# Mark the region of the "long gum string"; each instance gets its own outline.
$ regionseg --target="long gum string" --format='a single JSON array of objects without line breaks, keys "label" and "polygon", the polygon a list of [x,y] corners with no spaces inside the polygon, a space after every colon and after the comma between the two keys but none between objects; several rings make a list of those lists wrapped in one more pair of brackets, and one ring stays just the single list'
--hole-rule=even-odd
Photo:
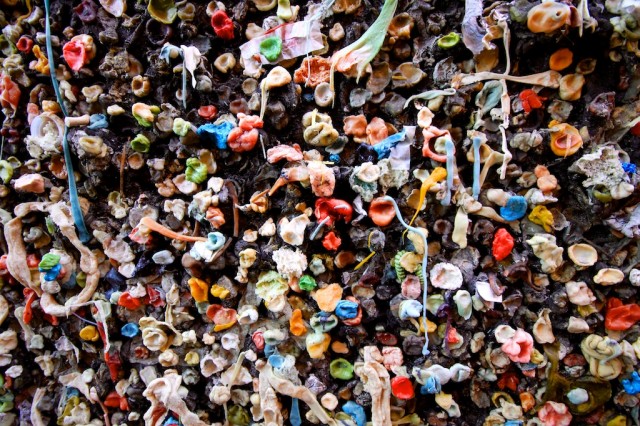
[{"label": "long gum string", "polygon": [[[62,143],[64,154],[65,165],[67,170],[69,193],[72,213],[80,240],[84,243],[88,242],[90,238],[90,234],[87,230],[83,217],[79,201],[72,162],[71,154],[68,142],[68,127],[65,120]],[[50,70],[52,84],[59,105],[63,114],[66,118],[68,114],[61,95],[56,75],[51,38],[50,17],[50,0],[45,0],[45,25],[47,54]]]},{"label": "long gum string", "polygon": [[427,238],[423,230],[417,228],[409,225],[404,220],[396,202],[391,196],[384,196],[383,199],[393,204],[396,216],[400,222],[407,230],[412,231],[420,236],[424,245],[424,249],[422,263],[422,272],[424,284],[423,291],[423,317],[425,321],[425,344],[422,351],[423,355],[429,355],[428,345],[429,343],[428,333],[426,323],[427,313],[426,313],[428,289],[427,279],[428,247]]},{"label": "long gum string", "polygon": [[480,190],[480,154],[480,147],[482,140],[478,137],[473,137],[473,153],[474,157],[473,174],[473,198],[477,201],[479,196]]},{"label": "long gum string", "polygon": [[358,270],[368,262],[376,253],[376,251],[371,250],[371,238],[374,232],[370,232],[368,238],[368,247],[370,251],[370,254],[365,257],[359,264],[354,267],[354,271]]},{"label": "long gum string", "polygon": [[454,155],[455,151],[455,147],[451,139],[447,138],[445,142],[446,156],[446,168],[447,172],[446,181],[447,187],[445,196],[441,202],[441,205],[445,206],[449,206],[451,203],[451,194],[453,190],[454,170],[454,164],[455,160]]}]

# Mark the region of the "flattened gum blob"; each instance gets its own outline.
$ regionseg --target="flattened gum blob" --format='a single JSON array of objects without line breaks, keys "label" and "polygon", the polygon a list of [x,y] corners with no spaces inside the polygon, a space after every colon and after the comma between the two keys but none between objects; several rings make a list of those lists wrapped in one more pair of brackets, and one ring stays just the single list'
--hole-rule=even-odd
[{"label": "flattened gum blob", "polygon": [[320,309],[325,312],[333,312],[335,309],[342,296],[343,291],[341,285],[333,283],[327,286],[327,287],[317,290],[313,295]]}]

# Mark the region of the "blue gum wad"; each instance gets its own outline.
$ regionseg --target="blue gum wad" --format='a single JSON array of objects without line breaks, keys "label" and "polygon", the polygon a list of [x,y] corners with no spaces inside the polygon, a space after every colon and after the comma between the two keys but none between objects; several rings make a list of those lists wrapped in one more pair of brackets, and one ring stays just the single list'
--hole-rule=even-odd
[{"label": "blue gum wad", "polygon": [[95,130],[99,129],[106,128],[109,126],[106,116],[103,114],[94,114],[90,116],[90,123],[87,127],[88,129]]},{"label": "blue gum wad", "polygon": [[220,123],[208,123],[198,127],[196,132],[200,138],[207,142],[214,143],[218,149],[224,150],[228,149],[227,143],[227,139],[230,132],[234,127],[233,123],[227,121],[223,121]]},{"label": "blue gum wad", "polygon": [[44,278],[47,281],[54,281],[60,272],[62,266],[59,262],[60,260],[60,256],[50,253],[46,253],[43,257],[41,261],[38,266],[39,271],[45,273]]},{"label": "blue gum wad", "polygon": [[439,379],[435,376],[429,376],[426,380],[424,385],[420,388],[420,393],[424,395],[429,394],[435,394],[441,392],[441,385]]},{"label": "blue gum wad", "polygon": [[284,361],[284,357],[278,354],[273,354],[268,357],[268,361],[270,365],[274,368],[278,369],[279,368],[283,365]]},{"label": "blue gum wad", "polygon": [[373,146],[373,149],[377,154],[379,160],[389,157],[392,148],[393,148],[405,139],[406,134],[404,130],[386,138],[377,144]]},{"label": "blue gum wad", "polygon": [[335,313],[339,318],[344,319],[351,319],[356,317],[358,312],[358,305],[356,302],[344,300],[340,300],[335,309]]},{"label": "blue gum wad", "polygon": [[632,395],[636,395],[640,393],[640,375],[635,370],[628,379],[623,379],[622,384],[624,388],[626,393]]},{"label": "blue gum wad", "polygon": [[522,196],[512,196],[507,201],[506,205],[500,208],[500,214],[504,219],[508,221],[512,221],[520,219],[525,216],[528,207],[526,199]]},{"label": "blue gum wad", "polygon": [[123,336],[131,338],[136,336],[139,332],[139,328],[137,324],[133,323],[126,323],[121,329],[121,333]]},{"label": "blue gum wad", "polygon": [[289,420],[292,426],[300,426],[302,423],[302,421],[299,408],[299,403],[297,398],[292,398],[292,402]]},{"label": "blue gum wad", "polygon": [[365,426],[366,422],[366,417],[365,412],[363,407],[353,401],[349,401],[344,404],[342,408],[343,412],[351,416],[354,420],[358,426]]}]

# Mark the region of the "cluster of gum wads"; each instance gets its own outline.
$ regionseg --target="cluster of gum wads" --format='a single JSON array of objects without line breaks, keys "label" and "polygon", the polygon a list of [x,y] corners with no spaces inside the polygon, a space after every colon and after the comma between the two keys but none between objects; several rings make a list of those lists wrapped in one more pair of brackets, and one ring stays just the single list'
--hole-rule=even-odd
[{"label": "cluster of gum wads", "polygon": [[514,1],[330,0],[293,4],[288,0],[190,1],[60,0],[0,0],[0,100],[3,118],[0,163],[0,425],[335,425],[630,425],[639,423],[640,287],[640,181],[636,167],[640,154],[640,4],[634,0]]}]

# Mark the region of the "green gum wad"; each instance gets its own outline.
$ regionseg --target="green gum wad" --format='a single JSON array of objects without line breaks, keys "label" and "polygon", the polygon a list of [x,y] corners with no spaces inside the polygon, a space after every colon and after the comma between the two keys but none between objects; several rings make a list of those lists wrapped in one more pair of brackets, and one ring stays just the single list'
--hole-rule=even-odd
[{"label": "green gum wad", "polygon": [[70,415],[72,410],[77,406],[79,405],[80,401],[79,397],[75,395],[70,397],[69,397],[62,413],[58,419],[56,424],[60,425],[60,426],[64,424],[64,419]]},{"label": "green gum wad", "polygon": [[230,424],[237,426],[249,426],[250,422],[249,414],[242,407],[237,405],[234,405],[229,408],[227,420],[228,420]]},{"label": "green gum wad", "polygon": [[42,258],[38,266],[39,268],[43,269],[48,270],[52,268],[58,264],[60,260],[60,256],[52,253],[46,253]]},{"label": "green gum wad", "polygon": [[260,52],[268,61],[273,62],[277,60],[281,53],[282,49],[282,41],[278,36],[275,36],[264,39],[260,44]]},{"label": "green gum wad", "polygon": [[311,291],[317,287],[317,285],[315,279],[309,275],[303,275],[299,280],[298,284],[300,288],[301,289],[305,291]]},{"label": "green gum wad", "polygon": [[173,124],[172,129],[175,134],[179,136],[186,136],[188,132],[191,128],[191,123],[183,119],[178,117],[173,122]]},{"label": "green gum wad", "polygon": [[14,397],[13,393],[7,391],[4,395],[0,396],[0,413],[5,413],[13,409],[14,407]]},{"label": "green gum wad", "polygon": [[86,284],[86,275],[84,272],[80,271],[78,271],[76,277],[76,283],[77,283],[79,287],[84,288]]},{"label": "green gum wad", "polygon": [[175,19],[177,15],[177,8],[173,0],[150,0],[147,8],[149,13],[152,18],[162,23],[167,24],[171,24]]},{"label": "green gum wad", "polygon": [[[559,343],[545,345],[544,349],[550,364],[546,392],[544,396],[544,401],[551,401],[562,402],[566,404],[572,414],[577,415],[585,415],[592,412],[603,405],[612,398],[611,384],[607,381],[601,381],[591,376],[587,376],[574,380],[570,380],[561,375],[559,371]],[[572,390],[577,388],[581,388],[587,391],[590,399],[586,402],[578,405],[572,404],[566,395]]]},{"label": "green gum wad", "polygon": [[342,358],[334,359],[330,364],[330,373],[332,377],[339,379],[346,380],[350,380],[353,376],[354,369],[352,364],[348,361]]},{"label": "green gum wad", "polygon": [[613,199],[609,190],[605,187],[601,185],[596,185],[593,189],[593,194],[595,198],[604,203],[607,203],[612,201]]},{"label": "green gum wad", "polygon": [[[134,118],[135,118],[139,125],[143,126],[144,127],[150,127],[154,124],[153,123],[145,119],[141,116],[135,113],[133,113]],[[149,110],[154,116],[160,113],[161,111],[159,107],[157,106],[149,106]]]},{"label": "green gum wad", "polygon": [[452,32],[438,39],[437,44],[440,48],[445,49],[449,49],[453,47],[459,43],[460,41],[460,35],[454,32]]},{"label": "green gum wad", "polygon": [[147,153],[149,150],[150,144],[151,144],[149,139],[145,136],[141,134],[139,134],[132,140],[131,141],[131,148],[135,151],[143,153]]},{"label": "green gum wad", "polygon": [[195,158],[191,158],[186,161],[187,168],[185,174],[187,180],[195,183],[199,184],[205,181],[207,177],[207,166]]},{"label": "green gum wad", "polygon": [[13,175],[14,170],[10,163],[9,162],[5,160],[1,160],[0,163],[0,178],[5,184],[10,181]]}]

